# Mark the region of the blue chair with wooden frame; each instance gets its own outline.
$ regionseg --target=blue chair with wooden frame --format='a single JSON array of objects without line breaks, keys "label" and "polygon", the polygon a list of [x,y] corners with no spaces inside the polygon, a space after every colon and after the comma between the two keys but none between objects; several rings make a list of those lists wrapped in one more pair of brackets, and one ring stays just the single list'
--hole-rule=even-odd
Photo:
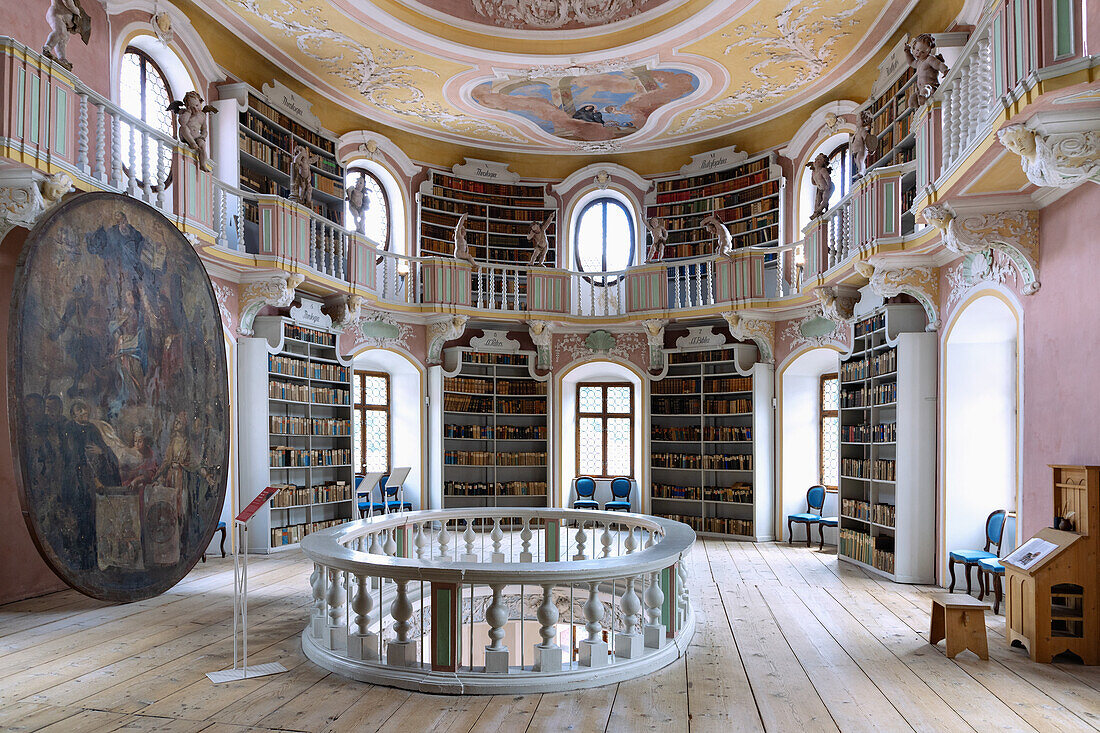
[{"label": "blue chair with wooden frame", "polygon": [[[377,481],[378,474],[368,474],[354,476],[354,490],[357,501],[357,507],[361,518],[372,516],[376,513],[384,513],[385,507],[382,503],[374,502],[371,496],[371,492]],[[365,479],[369,476],[373,476],[370,482],[365,483]]]},{"label": "blue chair with wooden frame", "polygon": [[574,487],[578,498],[572,503],[573,509],[593,509],[597,510],[600,508],[598,502],[594,499],[595,489],[595,480],[589,476],[580,476],[575,479]]},{"label": "blue chair with wooden frame", "polygon": [[[222,558],[226,558],[225,544],[227,533],[227,526],[225,521],[219,521],[215,530],[221,532],[220,549]],[[204,551],[201,559],[205,564],[206,560],[206,554]]]},{"label": "blue chair with wooden frame", "polygon": [[[966,572],[966,593],[971,594],[971,568],[978,566],[978,561],[982,559],[995,559],[999,557],[1003,538],[1006,516],[1006,510],[1000,509],[990,513],[985,524],[985,543],[982,550],[953,550],[949,552],[949,572],[951,580],[948,592],[953,592],[956,581],[955,572],[955,565],[960,562],[964,565]],[[996,552],[990,552],[992,547],[996,547]]]},{"label": "blue chair with wooden frame", "polygon": [[811,544],[810,525],[819,523],[821,516],[821,511],[824,504],[826,489],[821,485],[813,485],[807,492],[807,512],[792,514],[787,517],[789,536],[789,544],[793,544],[793,524],[806,524],[806,541],[808,548]]},{"label": "blue chair with wooden frame", "polygon": [[379,481],[379,486],[385,507],[385,512],[404,511],[412,511],[412,503],[403,500],[403,497],[398,497],[399,492],[403,486],[403,480],[399,483],[394,483],[390,482],[391,474],[386,474],[381,477]]},{"label": "blue chair with wooden frame", "polygon": [[[839,517],[821,517],[817,523],[819,530],[819,538],[820,542],[819,547],[819,551],[823,551],[824,541],[823,533],[825,527],[837,528],[839,524]],[[807,535],[809,535],[809,529],[807,526]]]},{"label": "blue chair with wooden frame", "polygon": [[630,496],[632,488],[632,483],[630,479],[626,477],[616,477],[612,479],[610,486],[612,496],[612,500],[605,503],[604,509],[608,511],[615,511],[630,512],[631,508],[630,500]]},{"label": "blue chair with wooden frame", "polygon": [[[993,609],[995,614],[999,614],[999,607],[1002,596],[1002,586],[1001,579],[1005,574],[1005,568],[999,558],[982,558],[977,561],[979,586],[980,590],[978,600],[984,600],[985,593],[994,592],[994,604]],[[988,573],[989,580],[984,579]]]}]

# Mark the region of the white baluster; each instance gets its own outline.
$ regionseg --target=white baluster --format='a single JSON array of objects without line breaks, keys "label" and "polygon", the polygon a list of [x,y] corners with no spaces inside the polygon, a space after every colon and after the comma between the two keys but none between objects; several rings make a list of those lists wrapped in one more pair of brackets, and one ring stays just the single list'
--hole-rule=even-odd
[{"label": "white baluster", "polygon": [[366,576],[360,575],[354,575],[353,596],[351,603],[351,607],[355,615],[353,619],[354,631],[348,635],[347,644],[348,656],[357,659],[373,659],[377,657],[378,636],[370,631],[374,623],[373,614],[374,601],[368,585]]},{"label": "white baluster", "polygon": [[542,641],[534,646],[535,670],[543,672],[560,672],[562,664],[562,650],[556,642],[557,631],[556,626],[559,617],[559,613],[552,596],[553,590],[553,584],[542,584],[543,596],[542,601],[537,610],[537,618],[540,624],[539,634]]},{"label": "white baluster", "polygon": [[311,617],[311,632],[314,638],[319,639],[323,637],[326,623],[325,614],[326,575],[323,569],[319,564],[315,563],[313,572],[310,577],[310,582],[312,594]]},{"label": "white baluster", "polygon": [[678,265],[673,268],[674,292],[673,308],[678,308],[682,307],[680,280],[680,276],[682,265]]},{"label": "white baluster", "polygon": [[407,588],[408,580],[396,580],[396,595],[391,605],[390,612],[395,622],[393,627],[397,636],[395,640],[389,642],[387,649],[387,664],[394,666],[411,666],[416,664],[416,641],[408,638],[413,625],[409,620],[412,616],[414,610],[408,596]]},{"label": "white baluster", "polygon": [[88,112],[88,99],[86,94],[78,91],[78,113],[77,146],[77,156],[76,163],[79,169],[86,173],[90,172],[89,155]]},{"label": "white baluster", "polygon": [[533,556],[530,550],[531,542],[533,535],[530,525],[530,519],[525,517],[523,520],[523,524],[520,535],[522,546],[520,556],[520,562],[524,562],[528,563],[533,561]]},{"label": "white baluster", "polygon": [[678,577],[677,588],[677,605],[679,612],[681,621],[678,627],[682,629],[683,623],[686,618],[689,606],[689,592],[687,588],[687,578],[685,564],[682,559],[677,564],[677,573]]},{"label": "white baluster", "polygon": [[578,527],[576,531],[575,537],[577,549],[577,554],[572,558],[575,560],[582,560],[586,559],[585,551],[586,537],[583,520],[578,522]]},{"label": "white baluster", "polygon": [[513,298],[513,310],[518,311],[520,308],[520,272],[518,268],[513,270],[514,281]]},{"label": "white baluster", "polygon": [[96,148],[92,164],[92,174],[97,180],[106,181],[107,176],[106,167],[106,151],[107,119],[105,106],[101,104],[96,104],[96,111],[97,120],[96,127]]},{"label": "white baluster", "polygon": [[426,559],[426,554],[429,550],[431,539],[428,533],[425,529],[426,525],[417,523],[416,528],[416,536],[415,540],[416,554],[417,558],[421,560]]},{"label": "white baluster", "polygon": [[605,558],[610,556],[613,539],[610,530],[611,522],[603,523],[603,532],[601,536],[602,553],[601,556]]},{"label": "white baluster", "polygon": [[476,304],[479,309],[485,308],[485,268],[479,268],[476,273],[478,290],[477,295],[477,302]]},{"label": "white baluster", "polygon": [[501,563],[505,562],[505,556],[501,550],[502,541],[504,536],[500,526],[500,517],[494,518],[494,526],[490,534],[492,542],[492,563]]},{"label": "white baluster", "polygon": [[110,185],[116,189],[121,189],[122,185],[122,151],[121,124],[119,116],[113,112],[111,115],[111,154]]},{"label": "white baluster", "polygon": [[943,97],[943,106],[941,118],[942,138],[941,144],[942,150],[942,168],[947,169],[954,159],[955,151],[955,136],[954,131],[956,123],[955,116],[955,86],[953,81],[945,91]]},{"label": "white baluster", "polygon": [[599,600],[598,582],[588,582],[589,594],[588,599],[583,607],[584,617],[586,621],[585,628],[589,637],[580,642],[580,665],[590,667],[600,667],[608,665],[607,643],[602,640],[603,627],[601,622],[605,614],[603,603]]},{"label": "white baluster", "polygon": [[597,287],[596,282],[596,278],[593,278],[590,284],[590,312],[589,310],[590,315],[597,315],[596,304],[596,291]]},{"label": "white baluster", "polygon": [[243,198],[238,196],[236,199],[236,206],[237,210],[235,218],[235,223],[237,234],[238,249],[242,251],[245,249],[245,206]]},{"label": "white baluster", "polygon": [[697,299],[694,305],[697,306],[703,306],[706,302],[703,295],[703,280],[702,263],[698,261],[695,265],[696,285],[696,289]]},{"label": "white baluster", "polygon": [[162,211],[165,211],[165,182],[166,178],[164,166],[164,153],[165,143],[158,138],[156,142],[157,157],[156,161],[157,165],[156,194],[156,207]]},{"label": "white baluster", "polygon": [[645,592],[644,597],[648,620],[644,630],[645,647],[659,649],[663,647],[667,640],[665,627],[660,623],[661,613],[661,608],[664,602],[664,594],[660,585],[660,572],[651,572],[649,585]]},{"label": "white baluster", "polygon": [[485,612],[485,620],[489,627],[488,634],[491,643],[485,647],[485,673],[507,673],[509,665],[509,651],[503,640],[506,633],[504,627],[509,619],[509,612],[502,598],[503,585],[498,584],[491,585],[492,593],[492,600]]},{"label": "white baluster", "polygon": [[473,519],[466,519],[466,525],[463,534],[463,540],[465,544],[465,552],[462,558],[463,562],[478,562],[479,558],[475,552],[476,535],[473,529]]},{"label": "white baluster", "polygon": [[452,539],[450,531],[448,530],[447,521],[444,519],[438,538],[440,553],[440,557],[445,560],[450,559],[450,547]]},{"label": "white baluster", "polygon": [[370,554],[378,555],[383,553],[379,540],[379,531],[375,531],[370,534],[370,543],[367,552]]},{"label": "white baluster", "polygon": [[392,557],[396,556],[397,550],[397,544],[395,540],[395,528],[390,528],[386,530],[386,539],[383,546],[383,551],[385,555]]},{"label": "white baluster", "polygon": [[716,259],[709,261],[706,270],[706,303],[712,305],[715,303],[714,273],[716,269],[717,261]]},{"label": "white baluster", "polygon": [[644,638],[639,632],[642,603],[635,590],[636,577],[627,577],[626,582],[626,587],[620,599],[620,608],[622,612],[624,631],[615,636],[615,656],[628,659],[640,657],[644,651]]},{"label": "white baluster", "polygon": [[624,543],[624,547],[627,555],[633,554],[637,547],[635,539],[635,534],[636,528],[632,526],[629,527],[626,539]]},{"label": "white baluster", "polygon": [[577,315],[583,315],[582,297],[581,290],[581,286],[584,281],[583,278],[576,274],[575,273],[572,277],[574,291],[577,297]]},{"label": "white baluster", "polygon": [[135,136],[136,132],[133,126],[128,124],[129,140],[129,176],[127,186],[127,195],[134,196],[136,189],[137,168],[136,165],[136,145]]},{"label": "white baluster", "polygon": [[345,648],[347,637],[344,605],[346,600],[344,572],[333,569],[328,569],[328,586],[326,599],[328,622],[327,633],[322,641],[325,647],[332,650]]},{"label": "white baluster", "polygon": [[[218,222],[217,231],[218,235],[217,244],[223,247],[228,247],[228,239],[227,237],[228,223],[226,219],[227,215],[227,194],[224,189],[217,188],[217,210]],[[242,242],[238,242],[238,246],[241,246]]]},{"label": "white baluster", "polygon": [[150,158],[148,134],[143,131],[140,132],[141,144],[141,152],[142,186],[143,200],[147,203],[152,203],[152,189],[153,187],[151,178],[152,174],[149,157]]}]

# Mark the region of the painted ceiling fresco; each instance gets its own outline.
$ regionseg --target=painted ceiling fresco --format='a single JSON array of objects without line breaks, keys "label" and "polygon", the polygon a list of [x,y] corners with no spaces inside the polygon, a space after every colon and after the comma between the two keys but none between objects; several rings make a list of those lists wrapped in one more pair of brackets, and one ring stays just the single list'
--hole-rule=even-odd
[{"label": "painted ceiling fresco", "polygon": [[[436,139],[521,152],[557,153],[632,152],[709,139],[770,120],[824,93],[866,63],[889,40],[916,0],[445,0],[435,3],[388,0],[197,0],[209,13],[307,85],[369,118]],[[605,10],[611,20],[585,24]]]}]

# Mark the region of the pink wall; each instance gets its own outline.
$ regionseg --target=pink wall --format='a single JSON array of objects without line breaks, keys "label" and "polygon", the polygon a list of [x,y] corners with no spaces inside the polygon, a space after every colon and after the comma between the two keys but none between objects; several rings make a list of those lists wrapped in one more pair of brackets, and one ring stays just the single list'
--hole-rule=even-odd
[{"label": "pink wall", "polygon": [[1021,507],[1022,536],[1026,538],[1053,519],[1050,464],[1100,464],[1100,389],[1097,384],[1097,372],[1100,365],[1100,299],[1096,293],[1096,258],[1100,243],[1094,212],[1100,209],[1100,186],[1087,182],[1041,211],[1040,291],[1024,300],[1023,485]]},{"label": "pink wall", "polygon": [[[96,0],[86,0],[81,4],[92,20],[89,44],[85,46],[79,36],[71,35],[65,52],[73,65],[73,70],[80,80],[99,93],[110,98],[110,42],[106,12],[102,4]],[[12,37],[35,51],[41,51],[44,42],[51,31],[46,18],[47,2],[35,2],[26,4],[16,12],[15,2],[5,2],[4,22],[0,28],[0,34]]]}]

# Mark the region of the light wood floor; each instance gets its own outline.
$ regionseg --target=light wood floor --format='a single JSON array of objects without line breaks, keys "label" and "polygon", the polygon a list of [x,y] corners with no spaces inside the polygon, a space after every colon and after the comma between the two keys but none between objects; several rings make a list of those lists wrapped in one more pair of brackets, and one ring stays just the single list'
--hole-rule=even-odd
[{"label": "light wood floor", "polygon": [[282,661],[290,673],[214,687],[203,673],[231,666],[231,561],[216,558],[194,570],[180,585],[161,597],[125,606],[104,605],[67,591],[0,607],[0,729],[24,731],[162,731],[211,733],[245,731],[641,731],[815,731],[1100,730],[1100,667],[1036,665],[1003,642],[1003,617],[989,615],[991,661],[983,662],[966,651],[954,661],[926,643],[931,589],[894,585],[837,562],[835,554],[776,544],[756,545],[708,540],[695,545],[690,561],[691,595],[701,622],[687,657],[646,678],[576,693],[488,697],[430,696],[352,682],[325,672],[303,658],[298,637],[306,616],[309,566],[298,555],[255,560],[250,564],[250,662]]}]

